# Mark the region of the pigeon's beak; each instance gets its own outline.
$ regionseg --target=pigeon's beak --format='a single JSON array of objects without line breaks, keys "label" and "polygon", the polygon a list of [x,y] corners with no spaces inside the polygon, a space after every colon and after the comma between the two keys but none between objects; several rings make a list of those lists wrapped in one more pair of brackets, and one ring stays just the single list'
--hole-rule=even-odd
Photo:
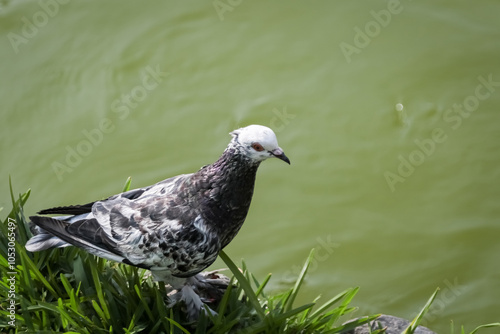
[{"label": "pigeon's beak", "polygon": [[274,149],[276,150],[271,151],[271,154],[277,158],[289,164],[290,164],[290,161],[288,157],[286,156],[281,148]]}]

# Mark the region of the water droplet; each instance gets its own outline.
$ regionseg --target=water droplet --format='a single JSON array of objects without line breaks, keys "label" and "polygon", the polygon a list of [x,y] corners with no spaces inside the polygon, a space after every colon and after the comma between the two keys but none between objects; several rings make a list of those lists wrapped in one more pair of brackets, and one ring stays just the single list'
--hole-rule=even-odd
[{"label": "water droplet", "polygon": [[407,114],[402,103],[398,103],[395,107],[400,124],[404,125],[408,125],[409,122]]}]

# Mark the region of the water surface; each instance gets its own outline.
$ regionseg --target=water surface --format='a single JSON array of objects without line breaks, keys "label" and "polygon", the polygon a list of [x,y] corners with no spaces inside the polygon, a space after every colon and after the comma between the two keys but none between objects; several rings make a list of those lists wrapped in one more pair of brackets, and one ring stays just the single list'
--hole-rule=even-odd
[{"label": "water surface", "polygon": [[33,189],[26,214],[51,206],[84,203],[119,192],[126,178],[132,175],[134,187],[144,186],[181,173],[192,172],[218,158],[230,138],[228,132],[240,126],[256,123],[273,127],[292,165],[270,160],[260,168],[250,215],[237,238],[226,249],[232,259],[244,258],[254,273],[261,278],[272,271],[271,289],[279,290],[289,286],[312,247],[318,253],[298,302],[307,302],[321,293],[324,301],[348,287],[362,287],[352,304],[360,307],[358,315],[379,312],[411,318],[438,286],[442,291],[425,323],[439,333],[449,332],[449,320],[470,330],[476,325],[500,320],[499,258],[500,254],[500,171],[499,167],[500,47],[499,2],[492,1],[402,1],[396,6],[383,1],[354,2],[244,1],[222,12],[210,2],[192,4],[167,1],[131,2],[113,1],[51,2],[49,8],[36,1],[3,1],[0,8],[1,122],[0,206],[9,208],[8,174],[17,192]]}]

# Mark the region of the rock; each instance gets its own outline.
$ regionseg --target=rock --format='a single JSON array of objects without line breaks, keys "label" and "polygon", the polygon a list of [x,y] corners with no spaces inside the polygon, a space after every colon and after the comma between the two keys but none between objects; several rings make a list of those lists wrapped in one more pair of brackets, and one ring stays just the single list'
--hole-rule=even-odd
[{"label": "rock", "polygon": [[[380,317],[370,323],[370,328],[368,324],[358,327],[346,333],[347,334],[368,334],[372,331],[378,329],[386,328],[385,334],[401,334],[407,328],[410,323],[408,320],[389,315],[381,315]],[[413,334],[436,334],[436,333],[423,326],[419,326]]]}]

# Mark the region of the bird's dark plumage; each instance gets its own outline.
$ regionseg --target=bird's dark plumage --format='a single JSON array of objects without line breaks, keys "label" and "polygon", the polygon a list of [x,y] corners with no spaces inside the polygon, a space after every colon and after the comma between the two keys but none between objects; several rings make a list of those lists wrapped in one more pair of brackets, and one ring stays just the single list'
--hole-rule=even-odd
[{"label": "bird's dark plumage", "polygon": [[37,213],[39,214],[67,214],[76,215],[83,214],[91,212],[92,206],[95,202],[93,202],[86,204],[82,205],[78,205],[59,207],[57,207],[41,210]]},{"label": "bird's dark plumage", "polygon": [[29,251],[38,251],[52,247],[77,246],[97,256],[151,270],[156,279],[168,282],[194,276],[214,262],[218,254],[237,234],[247,215],[252,197],[257,169],[262,161],[270,157],[277,157],[289,163],[288,159],[278,146],[274,133],[269,128],[254,125],[233,131],[233,138],[228,147],[217,161],[201,168],[198,172],[170,178],[148,187],[133,190],[83,205],[58,207],[40,211],[39,214],[65,214],[70,216],[53,218],[37,216],[29,217],[36,226],[36,234],[26,246]]}]

